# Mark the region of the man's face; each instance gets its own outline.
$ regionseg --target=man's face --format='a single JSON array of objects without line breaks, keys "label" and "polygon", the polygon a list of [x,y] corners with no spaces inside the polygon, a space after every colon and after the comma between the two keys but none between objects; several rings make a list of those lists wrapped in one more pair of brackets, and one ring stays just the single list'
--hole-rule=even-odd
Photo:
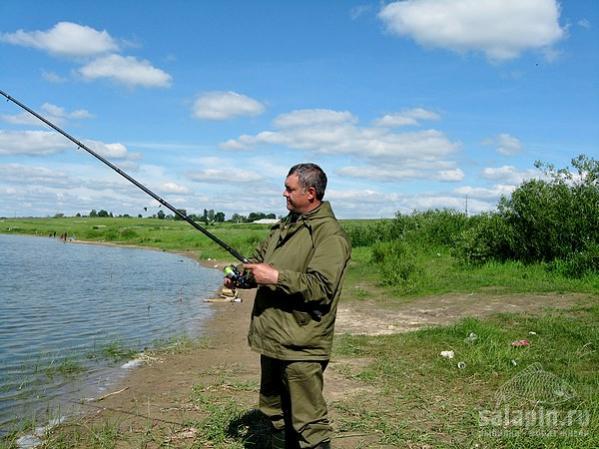
[{"label": "man's face", "polygon": [[285,183],[285,189],[282,195],[286,198],[287,204],[286,204],[288,211],[301,214],[308,212],[313,208],[315,199],[315,192],[313,188],[304,189],[300,183],[299,178],[295,173],[286,178]]}]

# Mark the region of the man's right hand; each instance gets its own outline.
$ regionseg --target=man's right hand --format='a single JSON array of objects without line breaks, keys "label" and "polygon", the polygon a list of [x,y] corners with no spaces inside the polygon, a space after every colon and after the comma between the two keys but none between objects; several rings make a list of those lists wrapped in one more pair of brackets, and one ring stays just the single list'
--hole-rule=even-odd
[{"label": "man's right hand", "polygon": [[229,278],[227,277],[225,277],[223,283],[225,287],[231,289],[235,288],[234,282]]}]

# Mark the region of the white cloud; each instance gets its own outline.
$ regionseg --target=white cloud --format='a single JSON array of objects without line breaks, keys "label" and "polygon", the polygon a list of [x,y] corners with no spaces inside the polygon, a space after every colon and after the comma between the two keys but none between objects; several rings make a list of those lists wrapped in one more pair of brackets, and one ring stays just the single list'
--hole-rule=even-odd
[{"label": "white cloud", "polygon": [[452,170],[442,170],[437,173],[436,179],[447,182],[456,182],[460,181],[464,179],[464,173],[461,169],[457,168]]},{"label": "white cloud", "polygon": [[0,115],[0,119],[5,122],[16,125],[42,126],[42,122],[38,119],[30,114],[26,112],[11,115],[8,114]]},{"label": "white cloud", "polygon": [[373,123],[377,126],[394,128],[392,127],[397,127],[413,125],[419,125],[419,120],[437,120],[441,117],[437,113],[421,108],[415,108],[396,113],[388,114],[378,119]]},{"label": "white cloud", "polygon": [[[432,129],[408,133],[396,133],[384,128],[359,127],[353,124],[353,116],[346,112],[341,112],[336,115],[330,110],[324,115],[331,120],[316,123],[309,119],[309,115],[302,110],[280,116],[275,120],[275,124],[282,122],[285,126],[292,122],[298,126],[286,127],[276,131],[264,131],[254,135],[243,135],[238,138],[221,143],[221,149],[242,150],[251,148],[257,145],[282,145],[296,149],[312,151],[316,153],[356,155],[364,157],[398,160],[409,158],[414,158],[423,160],[430,157],[437,158],[453,153],[459,145],[450,141],[443,133]],[[301,120],[302,117],[306,117],[305,121]]]},{"label": "white cloud", "polygon": [[455,182],[460,181],[465,177],[463,172],[460,168],[445,170],[433,170],[419,169],[414,167],[410,168],[409,165],[405,168],[401,166],[394,168],[389,168],[387,164],[379,166],[349,166],[340,168],[337,172],[339,175],[378,181],[404,181],[416,179],[424,179],[448,182]]},{"label": "white cloud", "polygon": [[362,5],[358,5],[351,8],[349,13],[352,20],[355,20],[362,16],[363,14],[367,13],[372,9],[372,5],[364,4]]},{"label": "white cloud", "polygon": [[[81,109],[70,112],[66,112],[63,108],[49,103],[45,103],[39,108],[43,111],[45,118],[55,124],[62,124],[67,119],[89,119],[94,116],[85,109]],[[24,125],[45,126],[41,121],[32,115],[26,112],[22,112],[14,115],[1,115],[0,119],[11,124]]]},{"label": "white cloud", "polygon": [[255,116],[261,114],[265,108],[263,104],[256,100],[244,95],[230,91],[227,92],[217,91],[202,93],[193,104],[193,115],[199,119],[214,120],[224,120],[239,116]]},{"label": "white cloud", "polygon": [[54,72],[49,72],[44,70],[43,72],[42,70],[42,77],[47,81],[53,83],[57,83],[55,84],[66,82],[66,78],[63,77],[59,75]]},{"label": "white cloud", "polygon": [[96,152],[102,156],[111,159],[123,159],[128,157],[128,151],[126,146],[120,143],[104,143],[99,141],[89,140],[85,140],[82,142],[92,150]]},{"label": "white cloud", "polygon": [[409,0],[390,3],[381,9],[379,16],[391,33],[401,36],[409,36],[421,45],[444,48],[459,52],[474,51],[483,51],[489,59],[498,61],[512,59],[518,56],[521,52],[531,49],[541,50],[552,46],[565,35],[565,30],[559,26],[560,5],[554,0]]},{"label": "white cloud", "polygon": [[44,131],[8,131],[0,130],[0,155],[47,155],[63,151],[73,145],[56,133]]},{"label": "white cloud", "polygon": [[149,61],[145,60],[139,60],[134,57],[115,54],[111,54],[94,60],[77,70],[85,79],[92,80],[100,78],[107,78],[119,83],[132,87],[136,86],[151,87],[169,87],[173,78],[167,73],[157,68],[153,67]]},{"label": "white cloud", "polygon": [[4,33],[0,35],[0,41],[11,44],[36,48],[57,55],[73,57],[91,56],[118,50],[118,46],[116,42],[105,30],[99,31],[93,28],[70,22],[59,22],[52,28],[46,31],[32,31],[28,32],[21,29],[13,33]]},{"label": "white cloud", "polygon": [[586,29],[590,29],[591,28],[591,24],[589,20],[587,19],[582,19],[577,22],[577,24],[581,27]]},{"label": "white cloud", "polygon": [[73,111],[68,114],[68,118],[77,119],[90,119],[94,117],[90,112],[84,109],[79,109],[74,111]]},{"label": "white cloud", "polygon": [[518,154],[522,149],[522,145],[519,139],[506,133],[501,133],[495,137],[485,140],[483,143],[487,145],[495,145],[498,153],[508,156]]},{"label": "white cloud", "polygon": [[353,123],[357,122],[357,120],[349,111],[337,111],[326,109],[305,109],[301,110],[297,110],[279,115],[274,121],[275,126],[282,128],[299,127],[330,124]]},{"label": "white cloud", "polygon": [[[41,156],[53,154],[61,152],[67,149],[76,149],[75,145],[57,133],[45,131],[8,131],[0,130],[0,155],[18,155]],[[94,151],[103,156],[108,158],[125,159],[125,158],[134,159],[136,156],[129,153],[125,145],[118,143],[108,143],[92,140],[83,140],[82,142]]]},{"label": "white cloud", "polygon": [[0,179],[4,182],[8,182],[12,184],[20,185],[24,183],[31,184],[37,184],[41,183],[48,186],[67,186],[70,182],[65,172],[60,170],[53,170],[46,167],[32,166],[14,163],[8,164],[0,164]]},{"label": "white cloud", "polygon": [[360,167],[354,166],[341,167],[337,172],[339,175],[383,181],[400,181],[412,179],[422,178],[424,174],[414,169],[388,169],[370,166],[362,166]]},{"label": "white cloud", "polygon": [[188,173],[187,177],[192,180],[197,182],[220,183],[232,184],[239,183],[247,183],[260,181],[264,178],[259,174],[252,171],[238,169],[234,170],[226,169],[214,169],[211,168],[205,169]]},{"label": "white cloud", "polygon": [[162,184],[161,189],[164,192],[169,193],[180,194],[184,194],[189,193],[189,189],[185,186],[180,185],[173,182],[166,182]]},{"label": "white cloud", "polygon": [[498,200],[502,196],[509,196],[517,186],[510,184],[497,184],[491,188],[477,187],[466,186],[460,187],[455,189],[454,192],[461,195],[468,195],[469,198],[487,199]]},{"label": "white cloud", "polygon": [[520,170],[513,166],[505,165],[500,167],[488,167],[483,169],[481,173],[482,177],[489,180],[500,181],[513,185],[517,185],[528,179],[539,177],[540,174],[536,171],[531,169],[525,170]]}]

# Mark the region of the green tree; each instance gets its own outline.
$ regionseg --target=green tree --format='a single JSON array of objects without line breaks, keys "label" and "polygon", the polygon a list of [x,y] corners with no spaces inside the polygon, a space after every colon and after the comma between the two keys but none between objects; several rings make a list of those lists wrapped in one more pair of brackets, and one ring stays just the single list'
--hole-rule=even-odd
[{"label": "green tree", "polygon": [[165,213],[161,210],[159,210],[157,214],[157,218],[162,220],[163,219],[165,218]]},{"label": "green tree", "polygon": [[102,209],[97,213],[98,218],[99,217],[109,217],[109,213],[106,210]]},{"label": "green tree", "polygon": [[464,232],[462,241],[457,245],[461,256],[466,260],[483,262],[490,259],[505,260],[509,259],[527,262],[549,262],[566,274],[579,276],[588,271],[599,271],[599,161],[581,154],[571,161],[573,168],[556,169],[553,165],[538,162],[534,165],[543,172],[541,179],[532,179],[524,182],[514,190],[511,197],[500,199],[497,213],[484,215],[477,219],[473,227]]},{"label": "green tree", "polygon": [[214,220],[217,222],[221,223],[225,221],[225,215],[224,213],[219,211],[220,212],[216,212],[216,213],[214,216]]},{"label": "green tree", "polygon": [[89,214],[89,217],[97,217],[97,215],[98,215],[96,210],[94,209],[92,209]]}]

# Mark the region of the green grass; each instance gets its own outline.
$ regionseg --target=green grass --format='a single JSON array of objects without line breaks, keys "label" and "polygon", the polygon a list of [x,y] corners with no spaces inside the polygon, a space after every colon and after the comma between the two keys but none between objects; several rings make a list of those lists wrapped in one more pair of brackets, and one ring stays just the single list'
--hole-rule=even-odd
[{"label": "green grass", "polygon": [[[349,363],[345,371],[347,376],[371,386],[378,392],[355,396],[331,405],[340,416],[339,431],[362,431],[381,435],[380,442],[401,447],[417,447],[427,444],[437,447],[474,447],[509,448],[581,448],[596,447],[599,443],[599,380],[595,371],[599,363],[599,308],[596,304],[563,311],[552,311],[539,316],[516,314],[500,314],[483,320],[467,318],[452,326],[437,327],[404,334],[377,337],[344,336],[336,340],[335,354],[344,361],[359,358],[370,361],[364,368],[356,369]],[[504,428],[486,425],[480,414],[504,411],[507,405],[516,417],[518,410],[555,409],[563,417],[572,409],[581,417],[589,418],[587,425],[583,419],[563,428],[533,426],[522,428],[513,423]],[[571,387],[577,394],[569,400],[558,404],[534,405],[544,387],[554,381],[532,376],[528,391],[522,384],[515,388],[515,395],[497,409],[497,394],[503,385],[523,370],[535,364]],[[529,347],[513,348],[510,342],[526,338],[532,343]],[[440,356],[443,350],[454,350],[455,359],[447,359]],[[582,432],[577,436],[550,434],[564,430]],[[465,339],[473,332],[478,337],[471,343]],[[500,431],[500,437],[490,435],[491,431]],[[458,362],[464,362],[465,368],[458,368]],[[544,434],[540,438],[534,431]]]},{"label": "green grass", "polygon": [[56,363],[51,363],[48,367],[44,369],[44,372],[49,379],[51,379],[58,375],[65,377],[73,377],[83,373],[88,370],[83,364],[77,361],[70,358],[66,358]]},{"label": "green grass", "polygon": [[[352,250],[352,260],[347,276],[347,285],[374,285],[383,289],[388,296],[397,297],[412,297],[450,293],[468,293],[477,292],[490,294],[568,292],[592,293],[599,290],[599,275],[590,275],[580,278],[569,278],[549,269],[547,264],[525,264],[513,261],[501,262],[490,262],[477,266],[463,265],[451,253],[451,248],[444,246],[433,248],[411,244],[407,244],[404,255],[377,263],[373,259],[373,247],[359,247]],[[365,299],[367,292],[361,292],[359,299]]]}]

